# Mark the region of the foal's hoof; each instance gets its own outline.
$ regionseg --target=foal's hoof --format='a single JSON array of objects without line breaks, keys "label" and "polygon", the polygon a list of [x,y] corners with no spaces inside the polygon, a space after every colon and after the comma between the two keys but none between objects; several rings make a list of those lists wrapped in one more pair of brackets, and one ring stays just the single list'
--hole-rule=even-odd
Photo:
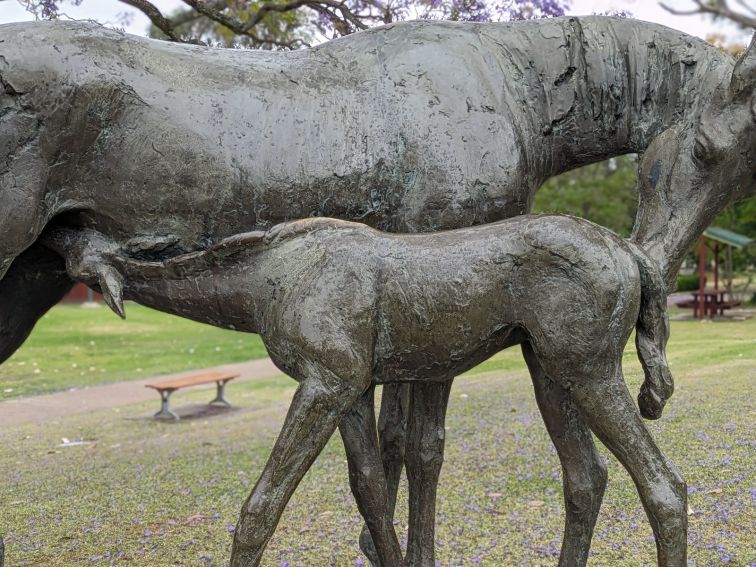
[{"label": "foal's hoof", "polygon": [[649,420],[657,420],[661,417],[666,401],[661,398],[654,392],[644,385],[643,385],[638,396],[638,404],[642,417]]}]

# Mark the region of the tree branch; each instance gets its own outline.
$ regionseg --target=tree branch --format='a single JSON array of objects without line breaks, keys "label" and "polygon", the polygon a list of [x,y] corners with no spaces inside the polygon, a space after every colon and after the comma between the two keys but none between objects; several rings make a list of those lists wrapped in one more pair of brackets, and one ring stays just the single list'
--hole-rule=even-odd
[{"label": "tree branch", "polygon": [[176,28],[204,16],[226,27],[236,34],[248,37],[258,46],[269,45],[292,49],[301,45],[306,45],[302,39],[296,39],[289,41],[284,41],[271,37],[261,37],[250,30],[243,30],[243,25],[240,21],[223,14],[222,11],[228,4],[227,0],[217,0],[211,3],[192,0],[181,0],[192,9],[177,16],[172,20],[164,16],[156,6],[147,0],[118,0],[137,9],[146,15],[154,25],[172,41],[195,44],[201,43],[197,38],[183,38],[177,33]]},{"label": "tree branch", "polygon": [[281,4],[268,3],[264,4],[250,22],[243,22],[235,18],[226,15],[204,0],[181,0],[186,4],[190,6],[199,13],[213,20],[239,35],[243,35],[254,38],[249,29],[260,23],[266,13],[275,12],[281,13],[294,10],[306,6],[318,11],[318,7],[329,7],[340,12],[343,19],[349,22],[357,29],[367,29],[366,25],[342,2],[334,0],[293,0],[287,3]]},{"label": "tree branch", "polygon": [[706,3],[702,0],[692,0],[697,8],[690,10],[678,10],[671,7],[662,2],[659,3],[665,10],[673,14],[678,15],[707,14],[715,18],[723,18],[728,19],[744,27],[748,27],[756,29],[756,17],[752,17],[734,10],[727,4],[727,0],[716,0],[710,3]]},{"label": "tree branch", "polygon": [[736,0],[737,3],[752,14],[756,15],[756,6],[754,5],[750,5],[750,6],[746,4],[745,0]]},{"label": "tree branch", "polygon": [[[194,21],[203,16],[191,8],[173,16],[172,20],[174,27],[180,27],[180,26]],[[211,5],[212,8],[219,11],[225,9],[228,5],[228,0],[215,0]]]},{"label": "tree branch", "polygon": [[245,29],[245,24],[236,18],[230,17],[218,10],[203,0],[181,0],[186,4],[193,8],[198,13],[220,24],[236,34],[248,37],[259,45],[268,44],[284,47],[291,48],[298,44],[304,43],[302,40],[282,41],[271,38],[261,38],[248,29]]},{"label": "tree branch", "polygon": [[310,0],[292,0],[294,1],[282,4],[269,3],[269,2],[262,4],[256,14],[247,21],[244,26],[244,29],[248,30],[257,25],[269,12],[277,12],[282,13],[300,8],[301,7],[310,3]]},{"label": "tree branch", "polygon": [[156,6],[147,0],[120,0],[120,1],[137,9],[146,15],[156,27],[162,31],[170,40],[180,42],[183,40],[174,32],[174,24],[162,14]]}]

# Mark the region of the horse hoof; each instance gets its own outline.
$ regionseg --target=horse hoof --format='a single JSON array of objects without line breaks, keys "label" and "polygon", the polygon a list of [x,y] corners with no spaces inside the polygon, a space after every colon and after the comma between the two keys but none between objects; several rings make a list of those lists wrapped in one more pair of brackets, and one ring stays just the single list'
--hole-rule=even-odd
[{"label": "horse hoof", "polygon": [[644,386],[642,386],[638,398],[638,404],[640,411],[642,417],[648,420],[658,420],[662,415],[666,401],[663,400],[652,391]]}]

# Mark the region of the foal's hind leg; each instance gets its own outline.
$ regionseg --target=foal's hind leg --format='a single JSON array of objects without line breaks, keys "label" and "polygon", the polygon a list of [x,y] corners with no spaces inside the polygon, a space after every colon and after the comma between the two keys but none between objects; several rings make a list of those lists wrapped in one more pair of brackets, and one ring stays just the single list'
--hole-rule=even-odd
[{"label": "foal's hind leg", "polygon": [[685,482],[673,464],[667,460],[656,444],[642,421],[623,379],[618,360],[615,370],[608,376],[595,373],[575,380],[571,393],[580,412],[592,430],[627,469],[634,481],[655,535],[659,565],[667,567],[682,567],[686,565],[687,536],[687,499]]},{"label": "foal's hind leg", "polygon": [[300,385],[293,399],[281,431],[263,472],[249,497],[243,506],[233,542],[231,561],[231,567],[254,567],[259,565],[264,548],[274,532],[285,506],[302,478],[348,411],[362,394],[369,384],[369,376],[365,376],[364,383],[345,382],[323,367],[312,364],[309,369],[308,376]]},{"label": "foal's hind leg", "polygon": [[370,387],[339,425],[348,460],[350,484],[360,512],[365,520],[375,546],[376,557],[370,559],[374,564],[383,567],[400,567],[403,563],[402,552],[393,525],[392,516],[389,512],[386,482],[378,444],[374,406],[374,387]]},{"label": "foal's hind leg", "polygon": [[593,531],[603,496],[607,478],[606,468],[597,452],[590,430],[578,412],[569,392],[548,378],[536,357],[530,344],[526,342],[521,347],[530,372],[539,409],[561,462],[563,474],[563,490],[566,512],[564,533],[559,565],[572,567],[586,564]]}]

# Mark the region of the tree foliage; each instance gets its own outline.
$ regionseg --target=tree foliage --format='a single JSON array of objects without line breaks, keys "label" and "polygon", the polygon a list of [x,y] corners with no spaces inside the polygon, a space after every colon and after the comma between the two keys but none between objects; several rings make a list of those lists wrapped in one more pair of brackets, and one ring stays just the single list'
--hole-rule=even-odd
[{"label": "tree foliage", "polygon": [[706,36],[706,41],[717,47],[734,58],[740,57],[745,51],[747,46],[737,42],[733,43],[725,35],[717,33],[713,33]]},{"label": "tree foliage", "polygon": [[623,236],[628,237],[632,229],[638,202],[637,181],[637,170],[638,164],[636,155],[627,155],[582,167],[552,178],[537,192],[533,209],[538,212],[565,213],[585,218],[606,227]]},{"label": "tree foliage", "polygon": [[[152,26],[151,34],[168,40],[191,43],[206,43],[257,48],[296,48],[311,44],[318,36],[332,38],[377,25],[414,18],[468,21],[500,21],[564,15],[570,0],[292,0],[274,1],[252,0],[181,0],[183,6],[171,14],[164,13],[150,0],[116,0],[138,10],[150,19]],[[66,3],[77,5],[96,0],[21,0],[29,10],[42,18],[56,18]]]}]

